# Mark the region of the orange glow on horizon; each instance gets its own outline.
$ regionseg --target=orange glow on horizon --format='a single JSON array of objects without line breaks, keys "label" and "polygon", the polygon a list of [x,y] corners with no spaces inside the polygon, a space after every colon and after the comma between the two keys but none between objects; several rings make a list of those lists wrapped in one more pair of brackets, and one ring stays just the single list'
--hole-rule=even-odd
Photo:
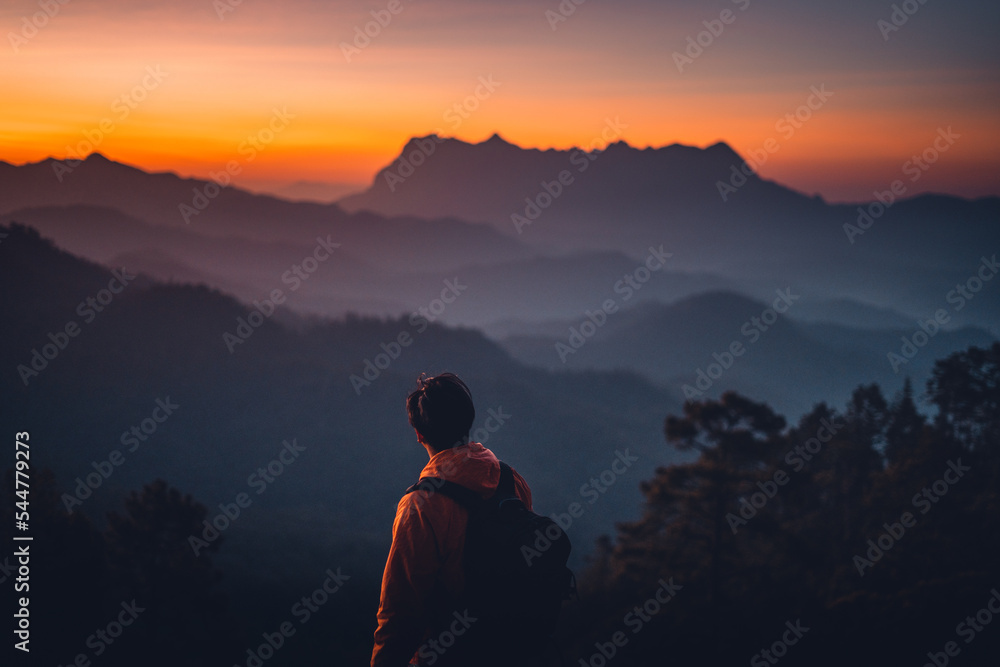
[{"label": "orange glow on horizon", "polygon": [[[210,3],[181,0],[172,5],[116,6],[114,12],[92,0],[65,4],[46,28],[6,59],[15,66],[0,71],[0,83],[7,92],[0,125],[0,159],[16,164],[51,158],[82,157],[91,150],[144,169],[205,178],[239,155],[241,143],[266,129],[277,108],[294,117],[247,165],[237,181],[282,185],[300,180],[365,185],[396,156],[410,137],[436,133],[477,144],[495,133],[524,149],[588,147],[611,117],[626,126],[621,139],[638,148],[683,144],[704,147],[723,141],[746,158],[772,138],[779,147],[760,168],[761,174],[796,189],[834,199],[866,196],[915,152],[931,142],[938,127],[952,126],[963,137],[920,186],[967,195],[1000,194],[1000,137],[994,116],[999,97],[992,72],[939,66],[930,70],[887,60],[884,73],[841,61],[815,69],[806,57],[801,71],[773,44],[774,25],[762,30],[754,51],[741,41],[754,34],[742,17],[731,35],[680,75],[669,55],[699,23],[693,9],[650,8],[650,18],[636,23],[609,8],[590,7],[553,32],[534,7],[512,5],[502,11],[434,3],[409,5],[368,47],[348,60],[339,46],[368,18],[366,11],[305,3],[311,13],[297,14],[272,5],[244,3],[226,17],[217,17]],[[803,111],[816,85],[833,92],[827,101]],[[19,9],[7,6],[0,15],[8,26],[20,23]],[[809,117],[791,132],[782,119],[797,112]]]}]

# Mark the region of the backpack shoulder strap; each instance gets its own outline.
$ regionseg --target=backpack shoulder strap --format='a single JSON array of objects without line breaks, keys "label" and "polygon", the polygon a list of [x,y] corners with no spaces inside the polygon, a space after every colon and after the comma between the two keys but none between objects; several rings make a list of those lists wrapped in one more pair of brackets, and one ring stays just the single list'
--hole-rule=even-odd
[{"label": "backpack shoulder strap", "polygon": [[469,510],[477,508],[484,502],[478,494],[466,487],[450,481],[432,477],[421,477],[419,481],[407,489],[406,494],[421,490],[431,493],[439,493],[453,500]]},{"label": "backpack shoulder strap", "polygon": [[513,472],[510,466],[504,462],[500,461],[501,472],[499,482],[496,491],[497,498],[504,498],[517,497],[514,479]]}]

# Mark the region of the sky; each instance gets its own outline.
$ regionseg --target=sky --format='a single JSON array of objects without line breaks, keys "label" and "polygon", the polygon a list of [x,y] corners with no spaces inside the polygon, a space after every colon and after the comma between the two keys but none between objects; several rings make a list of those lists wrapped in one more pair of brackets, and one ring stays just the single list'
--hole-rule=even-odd
[{"label": "sky", "polygon": [[624,126],[622,140],[637,147],[683,144],[705,147],[723,140],[745,157],[756,155],[761,176],[830,201],[861,201],[886,188],[921,154],[925,161],[908,194],[932,191],[970,197],[1000,195],[1000,4],[969,0],[838,0],[583,1],[385,0],[340,3],[303,0],[5,0],[0,6],[0,91],[0,160],[18,164],[50,158],[83,157],[92,150],[143,169],[207,178],[235,159],[242,166],[235,184],[259,191],[279,192],[290,183],[305,181],[363,189],[411,137],[435,133],[477,143],[496,133],[525,148],[590,146],[610,117]]}]

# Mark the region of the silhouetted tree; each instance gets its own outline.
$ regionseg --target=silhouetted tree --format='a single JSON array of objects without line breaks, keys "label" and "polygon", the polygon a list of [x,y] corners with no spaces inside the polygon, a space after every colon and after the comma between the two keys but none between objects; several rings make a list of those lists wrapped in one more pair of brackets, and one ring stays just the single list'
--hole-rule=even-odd
[{"label": "silhouetted tree", "polygon": [[912,381],[906,378],[900,397],[889,407],[885,436],[886,443],[884,452],[888,465],[895,465],[912,453],[919,445],[924,435],[924,428],[927,422],[926,418],[919,413],[913,399]]},{"label": "silhouetted tree", "polygon": [[[97,627],[96,620],[104,598],[106,579],[104,544],[101,534],[83,514],[68,514],[61,503],[52,473],[45,469],[31,469],[28,480],[29,492],[24,496],[16,497],[15,470],[9,469],[4,473],[0,504],[0,540],[5,546],[0,557],[0,585],[4,589],[5,611],[21,596],[30,599],[31,625],[31,658],[39,664],[68,664],[78,653],[86,651],[85,640]],[[27,497],[28,531],[16,531],[14,518],[15,502]],[[27,545],[29,553],[28,576],[25,581],[17,582],[19,565],[15,550]],[[31,542],[13,542],[14,533],[32,538]],[[4,618],[12,619],[13,609]]]},{"label": "silhouetted tree", "polygon": [[[126,498],[124,514],[113,513],[103,534],[81,512],[66,513],[52,473],[43,469],[30,472],[29,529],[19,534],[32,536],[31,542],[13,543],[15,497],[15,471],[7,470],[2,481],[0,513],[0,538],[7,544],[28,545],[30,556],[29,588],[21,592],[31,600],[31,658],[39,664],[72,664],[80,654],[103,665],[193,665],[223,664],[234,655],[233,628],[217,586],[221,574],[210,563],[209,553],[218,550],[218,539],[196,557],[186,539],[193,533],[201,534],[206,508],[159,480]],[[12,589],[19,565],[15,556],[0,557],[0,581]],[[126,614],[127,626],[116,625],[125,608],[140,611]],[[13,615],[15,596],[5,596],[5,607]]]},{"label": "silhouetted tree", "polygon": [[[984,606],[1000,574],[1000,522],[998,456],[1000,449],[1000,346],[988,350],[972,349],[937,362],[927,393],[939,412],[931,423],[918,409],[909,380],[890,404],[876,384],[858,386],[842,415],[821,403],[786,432],[784,420],[766,406],[728,392],[717,401],[687,402],[682,417],[668,416],[664,435],[679,450],[697,452],[696,461],[663,467],[641,487],[646,503],[641,520],[619,525],[615,541],[604,540],[583,580],[600,593],[586,614],[615,616],[641,600],[650,582],[667,573],[686,587],[663,613],[662,631],[641,635],[623,650],[630,665],[661,665],[666,661],[729,664],[746,659],[779,636],[782,619],[806,618],[811,635],[782,664],[863,665],[916,663],[957,636],[955,624]],[[961,650],[971,665],[996,654],[998,639],[976,638],[976,644]],[[731,521],[737,507],[746,510],[746,521]],[[871,560],[860,569],[855,555]]]},{"label": "silhouetted tree", "polygon": [[124,514],[110,513],[106,533],[110,576],[122,599],[135,599],[145,610],[131,638],[130,646],[146,665],[209,665],[224,660],[236,646],[232,643],[233,632],[225,612],[225,600],[216,586],[222,575],[211,563],[210,554],[218,550],[222,537],[217,537],[197,554],[189,543],[190,536],[202,537],[207,509],[160,479],[127,496]]}]

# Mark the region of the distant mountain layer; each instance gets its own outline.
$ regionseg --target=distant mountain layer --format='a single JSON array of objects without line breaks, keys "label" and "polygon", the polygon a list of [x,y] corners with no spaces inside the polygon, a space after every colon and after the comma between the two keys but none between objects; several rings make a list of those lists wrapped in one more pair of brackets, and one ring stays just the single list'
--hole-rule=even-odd
[{"label": "distant mountain layer", "polygon": [[[570,215],[574,212],[613,212],[625,218],[654,200],[682,200],[685,205],[697,198],[720,201],[715,182],[732,165],[742,165],[742,158],[723,142],[704,149],[676,144],[656,149],[636,149],[621,141],[610,142],[604,151],[523,149],[496,136],[478,144],[431,135],[411,139],[392,163],[380,171],[367,191],[345,197],[339,202],[346,210],[370,210],[393,214],[416,213],[430,217],[451,215],[469,220],[490,222],[515,228],[510,219],[515,212],[529,218],[524,211],[529,205],[524,198],[536,200],[540,215],[537,223],[530,221],[521,232],[537,232],[548,217]],[[752,177],[747,192],[759,192],[761,187],[784,200],[802,203],[809,198]],[[598,207],[587,211],[586,204]]]},{"label": "distant mountain layer", "polygon": [[[528,364],[549,368],[629,369],[666,388],[678,399],[683,382],[714,352],[706,343],[741,326],[745,303],[716,298],[720,291],[765,305],[779,289],[801,296],[789,316],[799,322],[779,346],[790,353],[757,366],[747,358],[722,381],[798,413],[817,400],[836,400],[864,377],[895,386],[902,377],[886,367],[885,355],[904,333],[943,312],[949,324],[909,366],[918,378],[932,357],[1000,332],[1000,281],[992,281],[1000,252],[1000,207],[996,198],[972,201],[940,196],[835,207],[750,175],[733,191],[720,192],[739,156],[722,143],[705,149],[682,146],[638,150],[619,141],[602,152],[523,150],[496,137],[477,145],[432,137],[412,140],[401,157],[414,162],[413,150],[427,153],[411,173],[397,159],[362,197],[385,212],[345,211],[341,206],[290,202],[169,174],[152,174],[93,155],[79,164],[51,160],[19,167],[0,163],[1,222],[19,221],[41,230],[61,247],[100,263],[122,265],[162,282],[204,283],[250,304],[281,288],[290,312],[339,318],[353,314],[476,328],[487,333]],[[554,344],[574,324],[605,307],[618,311],[584,349],[563,361],[553,354]],[[206,198],[187,222],[181,213],[200,193]],[[526,196],[537,203],[538,215],[524,209]],[[531,224],[512,225],[511,211]]]},{"label": "distant mountain layer", "polygon": [[[849,299],[918,316],[930,310],[958,282],[970,278],[982,258],[1000,251],[1000,198],[973,200],[929,195],[908,199],[882,193],[879,200],[856,205],[832,205],[739,170],[745,168],[742,157],[722,143],[702,149],[680,145],[640,149],[615,141],[602,152],[522,149],[495,136],[479,145],[433,136],[412,139],[392,163],[378,173],[368,191],[340,200],[345,209],[425,216],[453,216],[487,223],[533,247],[563,250],[619,250],[640,258],[648,246],[662,244],[673,254],[672,269],[720,275],[740,283],[742,291],[756,295],[787,284],[821,300]],[[1000,300],[990,294],[988,301],[961,314],[967,323],[996,327],[1000,320]]]},{"label": "distant mountain layer", "polygon": [[[432,135],[411,139],[393,162],[379,172],[367,191],[339,200],[344,209],[429,217],[448,216],[490,223],[529,243],[545,243],[566,248],[619,248],[635,252],[651,243],[666,243],[682,256],[680,261],[705,262],[702,268],[713,270],[725,259],[740,266],[777,257],[802,257],[827,245],[854,246],[881,244],[880,256],[908,256],[912,249],[937,240],[943,250],[966,242],[997,222],[1000,202],[996,197],[972,202],[950,197],[924,197],[906,202],[893,201],[883,215],[876,206],[857,231],[845,230],[844,224],[859,222],[856,206],[832,205],[739,170],[746,169],[743,158],[723,142],[703,149],[680,145],[639,149],[620,141],[610,143],[604,151],[521,149],[496,135],[479,145]],[[885,243],[887,234],[895,236],[905,227],[908,237]],[[947,256],[938,256],[932,265],[940,265]]]},{"label": "distant mountain layer", "polygon": [[[60,247],[96,262],[126,266],[160,280],[209,284],[248,301],[261,298],[275,288],[292,289],[289,305],[299,311],[339,317],[347,312],[381,316],[407,314],[434,306],[447,281],[458,281],[463,287],[458,297],[430,315],[445,322],[481,327],[503,319],[539,320],[572,316],[613,294],[616,285],[636,268],[636,261],[619,252],[591,252],[560,256],[533,256],[505,261],[476,254],[475,235],[453,241],[453,247],[462,249],[443,258],[435,255],[448,252],[440,246],[421,252],[412,252],[419,244],[412,238],[406,259],[387,264],[383,244],[376,242],[360,245],[341,244],[328,259],[309,266],[311,273],[298,268],[318,247],[316,237],[298,241],[266,241],[235,236],[207,236],[194,229],[155,226],[106,207],[79,205],[22,209],[0,218],[27,224],[58,241]],[[663,266],[629,298],[640,300],[670,300],[709,289],[734,288],[733,282],[712,275],[675,272]],[[318,238],[339,241],[339,237],[328,234]]]},{"label": "distant mountain layer", "polygon": [[[0,161],[0,212],[7,221],[15,211],[42,207],[86,205],[112,209],[155,227],[157,235],[165,228],[179,228],[202,235],[312,245],[318,235],[329,235],[353,254],[369,256],[378,266],[410,268],[432,264],[448,267],[461,263],[460,256],[474,256],[485,262],[522,258],[531,254],[522,244],[483,225],[471,225],[455,220],[421,220],[411,217],[388,218],[370,213],[348,214],[336,205],[289,201],[250,193],[234,187],[219,188],[214,182],[181,178],[171,173],[151,173],[109,160],[96,153],[76,164],[51,159],[18,167]],[[73,168],[68,172],[54,169],[68,164]]]},{"label": "distant mountain layer", "polygon": [[988,347],[996,338],[982,329],[937,330],[935,326],[912,326],[867,330],[826,323],[802,324],[796,317],[805,300],[793,291],[779,290],[765,303],[728,292],[707,293],[685,298],[669,305],[643,304],[626,311],[609,314],[598,311],[568,322],[544,324],[543,333],[522,332],[502,339],[503,346],[522,362],[550,369],[626,369],[640,374],[683,399],[716,397],[729,388],[764,399],[781,413],[795,417],[808,411],[818,402],[848,395],[857,384],[877,382],[891,395],[909,376],[918,387],[924,385],[936,360],[972,345]]},{"label": "distant mountain layer", "polygon": [[[3,311],[0,388],[3,427],[9,432],[31,428],[33,466],[54,468],[61,493],[69,493],[116,449],[125,460],[77,509],[97,518],[143,484],[160,477],[213,509],[248,490],[247,476],[276,457],[284,440],[295,439],[306,450],[254,503],[226,535],[236,544],[253,534],[264,556],[254,562],[263,577],[271,565],[287,561],[288,539],[305,545],[300,556],[316,572],[342,557],[377,575],[385,556],[396,502],[427,460],[407,421],[402,402],[420,372],[458,372],[471,386],[479,414],[472,433],[521,471],[531,483],[537,510],[554,513],[581,499],[580,487],[608,467],[622,448],[639,457],[624,482],[596,503],[571,530],[578,558],[590,551],[594,537],[611,531],[615,520],[635,515],[640,496],[637,484],[674,455],[662,445],[661,423],[667,413],[681,409],[677,401],[632,373],[555,374],[520,364],[478,332],[395,320],[348,319],[332,322],[305,321],[286,311],[255,310],[209,288],[164,284],[119,272],[120,276],[59,250],[25,227],[0,227],[0,281],[16,288],[0,291]],[[160,399],[180,406],[137,445],[121,435],[149,418]],[[284,521],[289,515],[313,517],[308,523]],[[404,332],[411,342],[392,347]]]},{"label": "distant mountain layer", "polygon": [[[461,269],[534,261],[573,254],[618,252],[639,263],[651,247],[662,247],[672,255],[667,270],[697,276],[682,293],[675,289],[656,298],[684,296],[702,289],[729,288],[760,298],[780,285],[793,286],[810,297],[810,303],[858,302],[913,318],[933,313],[951,289],[971,278],[981,260],[1000,249],[1000,199],[969,200],[935,196],[857,207],[828,205],[752,175],[723,201],[718,188],[741,158],[722,143],[702,150],[679,145],[641,150],[616,142],[602,152],[523,150],[496,137],[478,145],[434,137],[411,140],[402,157],[433,144],[435,150],[392,192],[382,172],[369,191],[342,204],[406,214],[403,218],[364,212],[348,214],[340,206],[290,202],[170,174],[152,174],[93,155],[81,162],[49,160],[17,167],[0,162],[0,221],[21,219],[45,230],[66,247],[93,229],[90,247],[115,246],[114,233],[80,205],[114,210],[147,225],[144,245],[102,252],[102,258],[158,247],[165,228],[182,228],[198,235],[285,244],[308,250],[318,237],[328,234],[342,246],[343,253],[376,268],[376,273],[355,270],[356,283],[365,278],[373,288],[366,294],[322,292],[302,308],[336,315],[348,307],[371,314],[401,313],[430,299],[405,293],[409,275],[441,275]],[[516,229],[509,218],[552,181],[566,168],[588,166],[573,179],[529,225]],[[979,294],[975,306],[955,314],[956,323],[1000,329],[1000,291],[990,289]],[[565,313],[526,308],[520,313],[505,312],[502,304],[522,302],[521,289],[499,294],[500,313],[479,313],[464,322],[471,324],[522,318],[538,321]],[[881,318],[837,308],[808,317],[869,326]],[[206,275],[218,274],[175,246],[166,254]],[[581,292],[565,280],[539,275],[547,293]],[[398,275],[404,294],[385,294],[381,276]],[[218,285],[247,298],[256,285],[242,281]],[[562,300],[563,307],[580,311],[589,305],[576,297]],[[445,213],[489,222],[475,225],[455,218],[425,218]],[[604,282],[609,264],[598,262],[592,275]],[[181,215],[200,195],[198,214]],[[232,266],[240,252],[225,250]],[[252,264],[241,273],[257,273],[261,267]]]},{"label": "distant mountain layer", "polygon": [[352,184],[303,181],[297,181],[275,191],[276,196],[293,201],[308,201],[322,203],[332,203],[338,199],[361,190],[363,186]]}]

